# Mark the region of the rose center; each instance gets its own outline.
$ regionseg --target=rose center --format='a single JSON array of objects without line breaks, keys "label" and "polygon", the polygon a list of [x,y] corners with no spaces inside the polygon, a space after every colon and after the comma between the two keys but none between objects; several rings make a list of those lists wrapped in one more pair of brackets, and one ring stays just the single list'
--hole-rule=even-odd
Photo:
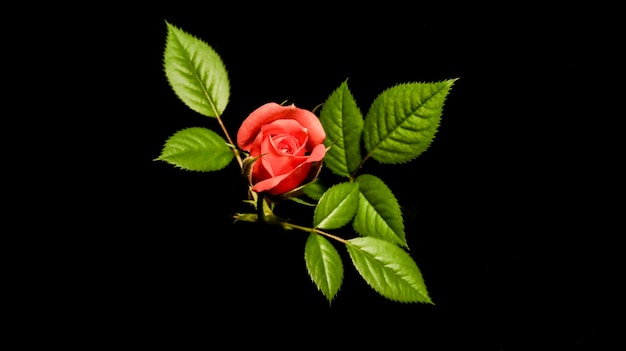
[{"label": "rose center", "polygon": [[297,139],[290,135],[278,135],[273,138],[275,148],[279,153],[292,155],[299,147]]}]

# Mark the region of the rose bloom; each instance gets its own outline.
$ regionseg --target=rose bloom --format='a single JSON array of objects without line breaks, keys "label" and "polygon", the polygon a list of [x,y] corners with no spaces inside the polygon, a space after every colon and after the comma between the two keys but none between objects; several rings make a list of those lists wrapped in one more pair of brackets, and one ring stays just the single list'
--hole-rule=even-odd
[{"label": "rose bloom", "polygon": [[267,103],[254,111],[244,120],[237,133],[237,144],[240,149],[248,152],[248,156],[244,162],[244,173],[248,178],[253,191],[277,197],[287,196],[296,190],[316,179],[319,173],[326,150],[323,144],[326,137],[325,132],[317,116],[310,111],[296,107],[295,105],[283,106],[276,103]]}]

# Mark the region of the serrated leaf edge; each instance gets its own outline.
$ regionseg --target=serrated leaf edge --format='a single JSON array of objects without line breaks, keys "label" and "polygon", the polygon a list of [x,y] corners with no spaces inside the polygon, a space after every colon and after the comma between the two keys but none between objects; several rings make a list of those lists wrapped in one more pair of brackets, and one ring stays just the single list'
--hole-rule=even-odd
[{"label": "serrated leaf edge", "polygon": [[[383,162],[379,160],[373,155],[378,148],[378,146],[385,141],[392,132],[388,133],[383,137],[380,137],[378,143],[375,145],[370,145],[366,149],[367,153],[365,159],[371,157],[384,164],[402,164],[407,163],[413,160],[430,148],[437,134],[440,122],[439,121],[435,127],[434,125],[435,130],[431,139],[423,147],[425,148],[419,153],[414,155],[410,158],[401,161],[387,162]],[[370,106],[370,111],[380,96],[393,89],[403,86],[418,84],[437,84],[448,83],[442,85],[442,87],[437,93],[433,94],[431,98],[438,94],[439,91],[443,90],[447,89],[449,92],[454,84],[459,78],[454,78],[450,79],[437,81],[416,81],[399,83],[391,86],[385,89],[380,93],[379,93]],[[447,99],[444,99],[441,106],[441,117],[443,114],[443,109]],[[394,130],[401,126],[406,119],[397,124]],[[363,132],[363,139],[365,135],[365,131]],[[407,118],[410,118],[410,114]]]},{"label": "serrated leaf edge", "polygon": [[[422,291],[422,289],[415,288],[410,282],[404,279],[402,275],[398,275],[397,272],[391,269],[380,261],[375,257],[354,244],[353,241],[359,239],[364,239],[362,238],[357,238],[346,241],[346,247],[354,267],[366,283],[369,286],[380,295],[383,297],[396,302],[405,303],[425,303],[434,305],[434,303],[430,297],[427,290]],[[378,262],[382,268],[384,268],[405,283],[420,295],[424,297],[425,301],[402,299],[395,296],[387,296],[380,291],[373,285],[370,282],[363,274],[359,268],[354,262],[354,258],[353,256],[356,251],[365,257],[365,259],[369,258],[373,261]],[[413,262],[415,267],[418,271],[419,276],[423,279],[421,272],[412,257],[408,256],[409,259]],[[385,241],[381,239],[369,237],[368,239]],[[395,244],[387,242],[390,246]],[[425,283],[423,288],[426,289]],[[398,250],[402,250],[399,246]],[[409,254],[404,251],[407,256]],[[351,248],[354,252],[350,250]]]},{"label": "serrated leaf edge", "polygon": [[324,240],[328,246],[327,248],[331,248],[333,251],[332,253],[335,257],[339,265],[340,279],[335,291],[331,291],[331,282],[329,278],[328,260],[324,259],[326,256],[321,252],[323,251],[321,246],[317,241],[315,247],[319,249],[321,258],[320,260],[323,266],[326,287],[328,290],[329,295],[320,287],[318,283],[311,273],[311,268],[310,270],[311,263],[308,258],[308,255],[305,255],[305,262],[309,277],[316,286],[319,291],[325,296],[331,305],[333,299],[334,299],[341,289],[343,280],[344,270],[340,255],[331,243],[319,234],[311,233],[307,241],[307,246],[310,240]]}]

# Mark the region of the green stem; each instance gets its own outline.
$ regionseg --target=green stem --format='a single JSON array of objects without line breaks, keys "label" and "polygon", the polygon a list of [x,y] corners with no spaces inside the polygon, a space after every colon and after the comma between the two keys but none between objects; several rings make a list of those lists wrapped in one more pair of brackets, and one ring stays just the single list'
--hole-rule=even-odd
[{"label": "green stem", "polygon": [[230,136],[228,132],[219,115],[219,113],[216,118],[227,139],[228,143],[233,146],[233,151],[238,163],[241,169],[242,167],[243,169],[243,161],[239,152],[239,151]]},{"label": "green stem", "polygon": [[257,216],[259,221],[264,223],[278,225],[286,229],[297,229],[306,232],[322,235],[340,242],[344,244],[348,244],[347,240],[315,228],[306,227],[287,222],[272,213],[265,213],[265,199],[263,194],[257,194],[257,200],[256,204]]},{"label": "green stem", "polygon": [[344,239],[326,232],[320,230],[316,228],[305,227],[287,222],[282,222],[282,226],[287,229],[297,229],[303,231],[317,234],[322,235],[327,237],[338,241],[344,244],[348,244],[348,241]]},{"label": "green stem", "polygon": [[264,202],[265,202],[264,195],[262,194],[258,194],[257,197],[257,201],[256,206],[258,218],[263,222],[265,223],[269,223],[269,219],[267,217],[265,213]]}]

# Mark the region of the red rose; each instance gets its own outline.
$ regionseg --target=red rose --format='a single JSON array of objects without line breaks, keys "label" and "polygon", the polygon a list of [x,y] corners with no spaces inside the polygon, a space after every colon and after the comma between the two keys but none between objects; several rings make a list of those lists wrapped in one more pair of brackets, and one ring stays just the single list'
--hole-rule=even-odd
[{"label": "red rose", "polygon": [[323,145],[326,135],[318,117],[310,111],[295,107],[295,105],[285,106],[274,103],[268,103],[253,111],[244,121],[237,133],[237,143],[240,149],[246,151],[249,155],[245,161],[254,161],[249,169],[245,170],[254,192],[277,196],[284,195],[316,179],[327,149]]}]

